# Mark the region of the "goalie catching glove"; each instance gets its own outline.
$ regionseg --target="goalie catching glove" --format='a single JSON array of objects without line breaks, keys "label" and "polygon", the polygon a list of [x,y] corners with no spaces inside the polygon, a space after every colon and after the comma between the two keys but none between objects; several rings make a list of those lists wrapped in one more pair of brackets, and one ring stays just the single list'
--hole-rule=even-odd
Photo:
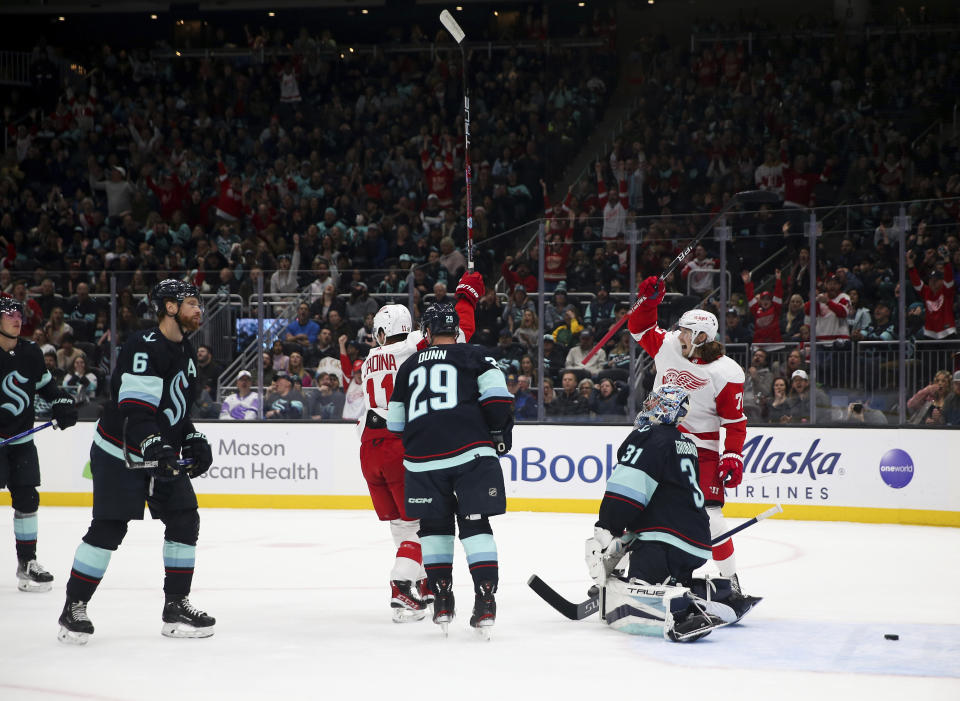
[{"label": "goalie catching glove", "polygon": [[585,559],[590,577],[600,586],[605,586],[608,577],[623,557],[625,553],[625,544],[621,538],[616,538],[605,528],[595,526],[593,537],[586,540],[585,545]]},{"label": "goalie catching glove", "polygon": [[717,471],[718,477],[723,485],[728,488],[735,488],[741,483],[743,475],[743,459],[741,455],[731,452],[726,452],[721,456]]},{"label": "goalie catching glove", "polygon": [[187,468],[187,472],[190,478],[195,478],[207,472],[212,464],[212,449],[205,435],[199,432],[191,432],[185,437],[181,452],[182,457],[191,461],[191,465]]}]

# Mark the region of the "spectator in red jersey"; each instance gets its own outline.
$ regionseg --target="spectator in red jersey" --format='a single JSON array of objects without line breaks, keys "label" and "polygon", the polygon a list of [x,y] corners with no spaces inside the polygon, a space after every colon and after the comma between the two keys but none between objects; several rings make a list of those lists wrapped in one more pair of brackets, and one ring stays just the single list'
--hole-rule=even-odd
[{"label": "spectator in red jersey", "polygon": [[174,173],[165,173],[158,184],[152,177],[153,165],[147,164],[141,170],[141,175],[146,175],[146,183],[154,194],[160,206],[160,213],[163,219],[169,221],[172,217],[174,212],[181,209],[184,197],[184,188]]},{"label": "spectator in red jersey", "polygon": [[421,152],[421,163],[424,173],[429,194],[437,196],[439,207],[450,207],[453,201],[452,188],[454,177],[453,165],[454,151],[450,140],[452,135],[447,135],[448,139],[444,144],[443,151],[434,153],[432,159],[430,151],[431,141],[428,135],[423,136],[423,148]]},{"label": "spectator in red jersey", "polygon": [[813,187],[820,179],[819,174],[807,172],[808,165],[805,156],[798,155],[795,159],[793,168],[785,167],[783,171],[785,204],[806,207],[811,207]]},{"label": "spectator in red jersey", "polygon": [[955,284],[953,268],[947,257],[947,249],[942,245],[938,252],[947,259],[943,266],[943,270],[934,269],[930,275],[928,284],[924,284],[916,267],[916,254],[912,249],[907,251],[907,271],[912,285],[923,301],[926,310],[923,333],[925,337],[932,339],[952,339],[957,337],[953,308],[955,292]]},{"label": "spectator in red jersey", "polygon": [[216,205],[216,216],[220,219],[229,222],[236,222],[243,218],[245,211],[244,196],[247,188],[242,185],[240,176],[229,174],[222,160],[221,152],[217,150],[216,154],[218,165],[219,196]]},{"label": "spectator in red jersey", "polygon": [[773,294],[767,291],[762,292],[759,296],[754,296],[754,288],[749,271],[743,271],[741,275],[745,288],[745,294],[748,301],[748,308],[754,319],[754,331],[753,342],[758,343],[777,343],[782,342],[780,323],[783,289],[780,269],[775,270],[775,285]]},{"label": "spectator in red jersey", "polygon": [[571,210],[568,218],[564,220],[556,217],[549,219],[547,223],[547,238],[544,261],[544,275],[546,291],[550,292],[556,289],[559,284],[565,280],[567,273],[567,268],[571,253],[574,233],[573,220],[573,214]]},{"label": "spectator in red jersey", "polygon": [[509,288],[515,288],[518,284],[523,285],[527,292],[532,293],[536,292],[538,284],[536,276],[532,274],[529,264],[524,259],[518,262],[514,271],[511,267],[514,262],[513,256],[506,256],[501,267],[501,271]]}]

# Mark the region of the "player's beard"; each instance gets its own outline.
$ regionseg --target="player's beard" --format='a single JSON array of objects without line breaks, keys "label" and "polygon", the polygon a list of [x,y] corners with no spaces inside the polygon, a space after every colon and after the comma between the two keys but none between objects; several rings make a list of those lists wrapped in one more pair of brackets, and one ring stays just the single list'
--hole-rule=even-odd
[{"label": "player's beard", "polygon": [[202,314],[196,321],[192,316],[188,317],[178,313],[177,320],[181,328],[186,332],[192,332],[198,329],[202,321]]}]

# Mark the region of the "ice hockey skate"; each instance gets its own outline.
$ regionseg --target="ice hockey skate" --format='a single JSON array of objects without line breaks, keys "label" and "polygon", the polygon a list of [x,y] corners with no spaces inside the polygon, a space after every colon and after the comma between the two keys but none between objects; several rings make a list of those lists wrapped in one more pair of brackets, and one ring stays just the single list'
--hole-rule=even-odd
[{"label": "ice hockey skate", "polygon": [[440,625],[443,636],[447,638],[449,625],[453,620],[455,616],[455,601],[452,589],[452,581],[441,578],[437,583],[433,605],[433,623]]},{"label": "ice hockey skate", "polygon": [[176,638],[205,638],[214,635],[215,618],[196,608],[190,603],[187,597],[169,600],[165,603],[162,615],[163,625],[161,631],[163,636]]},{"label": "ice hockey skate", "polygon": [[396,623],[403,623],[422,620],[427,614],[427,603],[413,591],[414,583],[408,580],[392,580],[391,585],[391,598],[392,620]]},{"label": "ice hockey skate", "polygon": [[37,593],[49,591],[51,590],[54,577],[42,567],[35,560],[19,561],[17,570],[18,588],[20,591]]},{"label": "ice hockey skate", "polygon": [[739,583],[738,576],[735,574],[730,577],[730,582],[732,590],[731,594],[725,602],[728,605],[733,609],[737,616],[735,623],[738,622],[755,606],[762,600],[762,597],[751,596],[743,594]]},{"label": "ice hockey skate", "polygon": [[476,629],[479,635],[486,640],[490,640],[493,626],[496,618],[496,604],[494,592],[494,586],[492,582],[484,582],[479,585],[481,592],[476,595],[473,611],[470,620],[470,626]]},{"label": "ice hockey skate", "polygon": [[424,578],[418,580],[417,585],[420,599],[427,605],[432,604],[435,598],[433,593],[429,587],[428,579],[424,577]]},{"label": "ice hockey skate", "polygon": [[86,612],[87,602],[66,600],[63,611],[59,619],[60,629],[58,635],[58,640],[63,643],[81,645],[86,644],[94,631],[94,627]]}]

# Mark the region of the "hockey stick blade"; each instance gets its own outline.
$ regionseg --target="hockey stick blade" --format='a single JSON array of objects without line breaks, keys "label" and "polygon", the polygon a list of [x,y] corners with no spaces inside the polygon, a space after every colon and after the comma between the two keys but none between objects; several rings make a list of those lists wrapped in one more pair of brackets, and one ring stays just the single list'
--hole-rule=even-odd
[{"label": "hockey stick blade", "polygon": [[579,603],[571,602],[563,597],[536,575],[531,575],[527,583],[530,588],[548,604],[568,619],[573,620],[581,620],[599,611],[599,603],[597,595]]},{"label": "hockey stick blade", "polygon": [[440,21],[458,44],[462,43],[465,37],[465,33],[448,10],[443,10],[440,15]]}]

